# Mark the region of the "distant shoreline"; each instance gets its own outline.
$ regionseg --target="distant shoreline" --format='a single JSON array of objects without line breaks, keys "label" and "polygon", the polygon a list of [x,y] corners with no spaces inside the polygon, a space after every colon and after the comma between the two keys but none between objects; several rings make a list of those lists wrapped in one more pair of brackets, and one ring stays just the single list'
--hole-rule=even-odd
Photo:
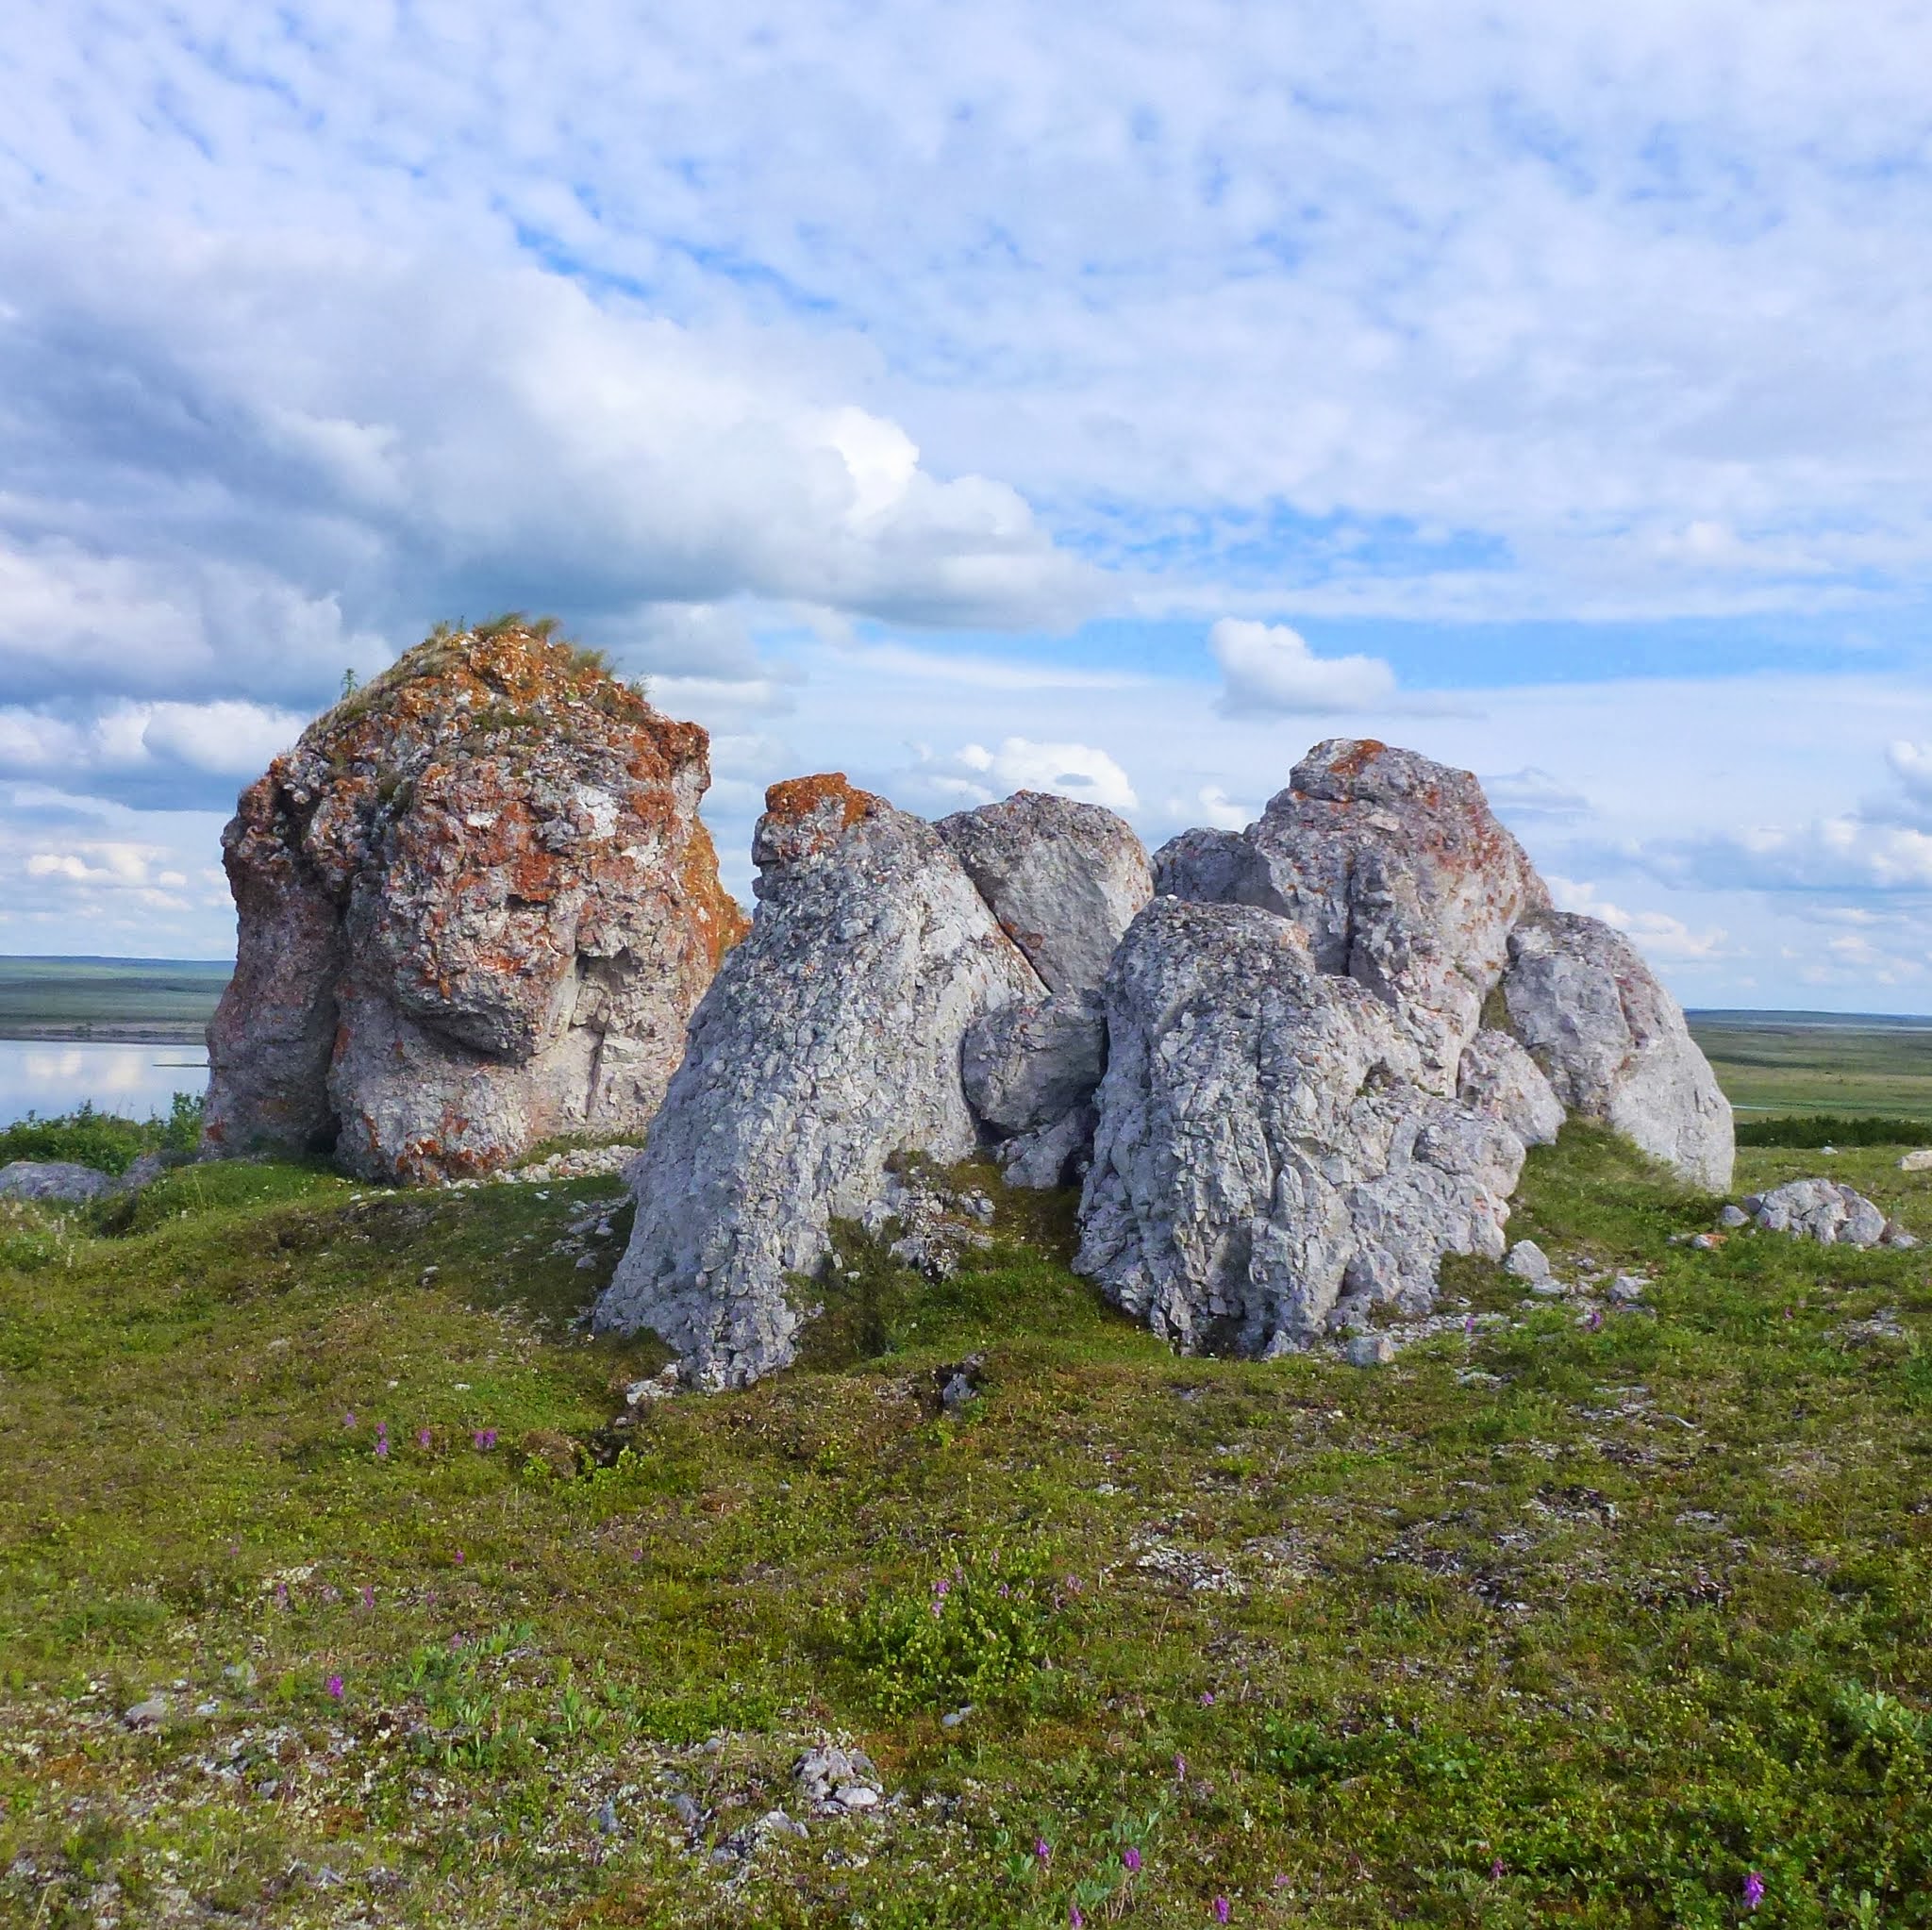
[{"label": "distant shoreline", "polygon": [[206,1026],[204,1023],[136,1022],[106,1022],[73,1024],[0,1023],[0,1041],[48,1043],[190,1045],[199,1048],[206,1046]]}]

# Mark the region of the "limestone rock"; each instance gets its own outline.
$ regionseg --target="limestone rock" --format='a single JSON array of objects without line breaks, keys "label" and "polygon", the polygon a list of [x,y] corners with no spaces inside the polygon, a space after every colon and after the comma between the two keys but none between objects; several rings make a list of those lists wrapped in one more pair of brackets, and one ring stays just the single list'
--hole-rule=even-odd
[{"label": "limestone rock", "polygon": [[240,920],[238,969],[209,1028],[208,1151],[328,1150],[361,1175],[421,1181],[491,1171],[546,1136],[637,1131],[648,1122],[682,1053],[686,1019],[744,920],[722,888],[697,806],[708,781],[705,731],[663,718],[589,657],[526,627],[509,625],[434,638],[317,721],[242,796],[223,845]]},{"label": "limestone rock", "polygon": [[801,1318],[794,1283],[824,1259],[831,1217],[858,1218],[882,1190],[890,1156],[920,1151],[943,1163],[974,1151],[978,1135],[961,1086],[961,1040],[977,1019],[1008,1003],[1041,1001],[1046,990],[932,826],[830,775],[773,786],[754,842],[758,906],[750,935],[729,954],[691,1021],[688,1049],[630,1177],[639,1204],[630,1247],[594,1313],[600,1330],[653,1329],[685,1359],[686,1378],[704,1386],[741,1385],[791,1360]]},{"label": "limestone rock", "polygon": [[1730,1183],[1735,1155],[1732,1112],[1677,1006],[1626,940],[1600,920],[1541,909],[1525,916],[1509,937],[1509,967],[1501,983],[1512,1030],[1547,1077],[1557,1099],[1568,1109],[1603,1122],[1707,1191],[1723,1192]]},{"label": "limestone rock", "polygon": [[1023,790],[1003,801],[941,819],[936,826],[1008,936],[1019,945],[1049,990],[1058,995],[1098,989],[1122,933],[1154,890],[1148,857],[1133,828],[1109,810],[1052,794]]},{"label": "limestone rock", "polygon": [[1261,819],[1232,841],[1236,834],[1193,832],[1162,850],[1158,873],[1174,895],[1256,905],[1293,922],[1307,933],[1315,968],[1360,983],[1397,1013],[1422,1054],[1419,1077],[1442,1096],[1453,1093],[1462,1055],[1477,1031],[1484,1000],[1507,962],[1509,930],[1524,913],[1548,906],[1547,893],[1514,837],[1494,818],[1474,775],[1374,740],[1332,740],[1317,745],[1292,770],[1290,786],[1271,800]]},{"label": "limestone rock", "polygon": [[1105,1023],[1098,992],[1060,994],[1039,1004],[1008,1006],[980,1021],[965,1037],[962,1065],[965,1092],[978,1119],[1001,1139],[995,1150],[1008,1185],[1046,1190],[1063,1184],[1091,1143],[1094,1114],[1091,1103],[1105,1066]]},{"label": "limestone rock", "polygon": [[1096,992],[1052,997],[1039,1004],[1008,1006],[979,1021],[965,1036],[962,1062],[965,1093],[976,1115],[991,1127],[1008,1134],[1026,1133],[1057,1121],[1091,1097],[1105,1069],[1105,1030],[1101,1001]]},{"label": "limestone rock", "polygon": [[1537,1243],[1527,1239],[1511,1244],[1504,1261],[1506,1271],[1516,1277],[1531,1283],[1548,1281],[1553,1275],[1548,1258]]},{"label": "limestone rock", "polygon": [[0,1197],[75,1204],[85,1203],[115,1190],[115,1182],[108,1174],[76,1162],[18,1160],[0,1167]]},{"label": "limestone rock", "polygon": [[1904,1155],[1898,1162],[1899,1170],[1907,1172],[1932,1170],[1932,1149],[1916,1149]]},{"label": "limestone rock", "polygon": [[1441,1255],[1453,1251],[1502,1257],[1507,1204],[1525,1154],[1522,1140],[1498,1121],[1425,1089],[1424,1054],[1388,1004],[1357,982],[1319,970],[1305,928],[1258,908],[1157,898],[1137,919],[1119,948],[1106,988],[1109,1062],[1100,1087],[1092,1164],[1083,1188],[1078,1267],[1118,1303],[1185,1350],[1270,1355],[1313,1343],[1339,1303],[1427,1307]]},{"label": "limestone rock", "polygon": [[1849,1186],[1824,1178],[1792,1181],[1743,1202],[1743,1208],[1762,1229],[1813,1239],[1823,1243],[1866,1248],[1880,1245],[1897,1248],[1915,1248],[1919,1241],[1874,1204]]},{"label": "limestone rock", "polygon": [[1528,1145],[1554,1144],[1566,1115],[1547,1078],[1524,1048],[1507,1033],[1487,1029],[1478,1032],[1462,1055],[1457,1073],[1457,1096],[1468,1106],[1490,1113],[1509,1126]]}]

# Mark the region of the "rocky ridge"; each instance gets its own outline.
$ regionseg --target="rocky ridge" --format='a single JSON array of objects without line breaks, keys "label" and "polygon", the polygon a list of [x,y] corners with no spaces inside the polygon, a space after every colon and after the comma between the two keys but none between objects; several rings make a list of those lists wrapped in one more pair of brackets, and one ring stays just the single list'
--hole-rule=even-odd
[{"label": "rocky ridge", "polygon": [[1570,1111],[1605,1121],[1696,1184],[1721,1190],[1730,1174],[1730,1115],[1675,1007],[1624,940],[1595,921],[1561,914],[1472,776],[1369,740],[1332,740],[1315,747],[1247,832],[1188,831],[1147,862],[1130,829],[1106,812],[1030,792],[929,826],[831,776],[774,787],[756,838],[759,911],[693,1021],[691,1049],[631,1180],[640,1201],[632,1247],[595,1316],[605,1328],[655,1327],[706,1386],[747,1381],[791,1359],[837,1216],[909,1237],[895,1153],[949,1160],[990,1146],[1014,1184],[1081,1183],[1079,1270],[1182,1349],[1268,1355],[1361,1333],[1374,1307],[1428,1321],[1444,1254],[1504,1256],[1508,1206],[1528,1145],[1550,1141]]},{"label": "rocky ridge", "polygon": [[240,923],[237,972],[210,1025],[206,1144],[211,1153],[331,1150],[348,1171],[372,1179],[441,1180],[494,1171],[546,1136],[631,1133],[648,1122],[684,1050],[685,1022],[744,920],[718,881],[715,856],[696,808],[708,782],[705,731],[663,717],[588,654],[550,640],[542,627],[510,624],[436,636],[322,717],[242,795],[223,844]]}]

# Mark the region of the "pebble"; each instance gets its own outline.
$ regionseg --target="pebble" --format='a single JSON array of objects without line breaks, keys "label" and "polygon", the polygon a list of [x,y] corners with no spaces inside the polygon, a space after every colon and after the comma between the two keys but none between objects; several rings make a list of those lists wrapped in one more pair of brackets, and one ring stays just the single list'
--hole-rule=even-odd
[{"label": "pebble", "polygon": [[168,1717],[170,1706],[166,1697],[157,1695],[140,1702],[125,1711],[122,1721],[129,1729],[143,1730],[157,1728]]}]

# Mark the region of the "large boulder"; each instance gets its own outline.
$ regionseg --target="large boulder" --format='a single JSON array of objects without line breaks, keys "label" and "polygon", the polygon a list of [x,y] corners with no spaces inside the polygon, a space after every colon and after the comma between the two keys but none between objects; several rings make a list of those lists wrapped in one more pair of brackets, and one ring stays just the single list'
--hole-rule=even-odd
[{"label": "large boulder", "polygon": [[1554,1144],[1567,1114],[1541,1069],[1520,1042],[1506,1031],[1486,1029],[1479,1031],[1461,1056],[1456,1095],[1467,1106],[1490,1113],[1510,1127],[1528,1145]]},{"label": "large boulder", "polygon": [[635,1134],[650,1120],[682,1052],[686,1021],[744,919],[723,888],[697,806],[708,783],[706,732],[662,717],[591,656],[517,624],[436,637],[324,716],[243,794],[223,844],[240,921],[237,972],[210,1025],[206,1145],[213,1153],[331,1150],[352,1173],[383,1179],[432,1180],[490,1171],[545,1137],[575,1132]]},{"label": "large boulder", "polygon": [[1008,936],[1021,947],[1049,990],[1058,995],[1099,988],[1120,938],[1154,890],[1147,853],[1130,825],[1108,810],[1052,794],[1022,790],[1003,801],[941,819],[936,826]]},{"label": "large boulder", "polygon": [[1603,1122],[1707,1191],[1722,1192],[1730,1185],[1734,1159],[1733,1113],[1677,1006],[1622,934],[1591,917],[1545,910],[1525,916],[1509,937],[1509,966],[1501,985],[1511,1029],[1546,1076],[1559,1103],[1571,1112]]},{"label": "large boulder", "polygon": [[1008,1004],[1041,1001],[1046,989],[932,826],[830,774],[773,786],[754,840],[758,906],[751,933],[728,957],[691,1021],[688,1050],[630,1178],[639,1202],[631,1243],[593,1317],[601,1331],[654,1330],[683,1357],[689,1378],[708,1387],[743,1384],[792,1358],[802,1318],[797,1287],[826,1256],[833,1217],[858,1219],[886,1190],[887,1159],[907,1151],[952,1161],[975,1150],[979,1137],[961,1085],[962,1040],[977,1019]]},{"label": "large boulder", "polygon": [[1430,1304],[1440,1257],[1450,1251],[1502,1256],[1507,1204],[1524,1156],[1524,1140],[1499,1120],[1428,1090],[1424,1053],[1378,991],[1322,969],[1306,927],[1254,907],[1203,905],[1163,896],[1141,913],[1120,946],[1105,989],[1109,1060],[1097,1095],[1098,1123],[1081,1202],[1078,1266],[1116,1302],[1184,1349],[1270,1356],[1310,1344],[1338,1317],[1386,1300],[1415,1311]]},{"label": "large boulder", "polygon": [[1258,906],[1302,927],[1316,969],[1359,982],[1396,1012],[1421,1051],[1424,1081],[1444,1096],[1454,1092],[1462,1053],[1477,1032],[1484,1000],[1507,962],[1508,933],[1523,914],[1548,906],[1548,894],[1515,838],[1494,818],[1474,775],[1371,740],[1331,740],[1317,745],[1292,769],[1290,784],[1243,834],[1188,832],[1159,854],[1157,871],[1174,895]]}]

